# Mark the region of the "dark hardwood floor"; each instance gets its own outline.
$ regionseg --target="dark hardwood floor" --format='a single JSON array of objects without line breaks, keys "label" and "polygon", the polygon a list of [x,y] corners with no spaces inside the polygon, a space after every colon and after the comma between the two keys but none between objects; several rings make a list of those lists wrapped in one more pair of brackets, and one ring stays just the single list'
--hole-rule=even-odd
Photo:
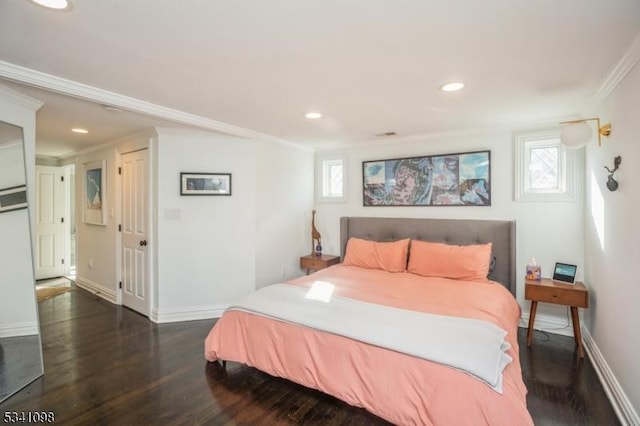
[{"label": "dark hardwood floor", "polygon": [[[354,408],[331,397],[235,363],[228,363],[226,371],[217,364],[208,364],[203,357],[203,341],[214,321],[210,320],[158,325],[127,309],[113,305],[79,289],[39,303],[46,374],[0,405],[0,413],[16,411],[51,411],[55,416],[56,424],[98,425],[183,424],[241,425],[254,424],[382,425],[387,423],[361,409]],[[519,336],[523,372],[529,392],[528,404],[536,425],[614,425],[619,424],[588,358],[579,361],[571,338],[535,333],[532,349],[525,348],[525,330],[521,328]]]}]

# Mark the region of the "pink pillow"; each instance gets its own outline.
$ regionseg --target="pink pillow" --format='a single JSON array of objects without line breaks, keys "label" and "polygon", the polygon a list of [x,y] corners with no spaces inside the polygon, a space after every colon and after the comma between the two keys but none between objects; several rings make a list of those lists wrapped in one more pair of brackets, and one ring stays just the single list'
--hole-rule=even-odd
[{"label": "pink pillow", "polygon": [[490,267],[492,247],[492,243],[462,246],[414,240],[411,243],[411,248],[407,270],[408,272],[424,276],[434,276],[461,280],[486,282]]},{"label": "pink pillow", "polygon": [[373,269],[381,269],[390,272],[405,272],[410,239],[399,240],[392,242],[378,242],[354,238],[350,238],[347,244],[345,257],[342,264],[347,265]]}]

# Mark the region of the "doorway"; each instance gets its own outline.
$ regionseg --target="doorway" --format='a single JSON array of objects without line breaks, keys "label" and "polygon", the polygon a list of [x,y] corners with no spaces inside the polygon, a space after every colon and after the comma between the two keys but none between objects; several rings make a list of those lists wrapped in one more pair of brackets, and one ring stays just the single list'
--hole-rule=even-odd
[{"label": "doorway", "polygon": [[65,269],[64,244],[64,204],[62,168],[53,166],[45,166],[37,165],[36,170],[36,228],[35,273],[36,280],[40,280],[63,276]]},{"label": "doorway", "polygon": [[65,254],[65,276],[73,280],[76,276],[76,209],[75,204],[76,200],[75,193],[75,165],[71,164],[63,167],[62,173],[63,179],[64,209],[64,215],[65,219],[64,224]]},{"label": "doorway", "polygon": [[75,165],[71,164],[63,167],[36,165],[36,190],[37,194],[36,213],[37,232],[36,245],[36,258],[35,267],[37,280],[44,280],[64,276],[74,281],[76,274],[76,250]]}]

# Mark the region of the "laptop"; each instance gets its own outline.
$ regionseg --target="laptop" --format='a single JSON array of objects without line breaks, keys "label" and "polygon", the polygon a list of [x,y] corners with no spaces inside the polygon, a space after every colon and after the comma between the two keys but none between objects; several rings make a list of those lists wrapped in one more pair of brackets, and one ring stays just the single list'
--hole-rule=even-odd
[{"label": "laptop", "polygon": [[564,283],[574,284],[577,270],[577,267],[578,266],[564,263],[556,262],[553,276],[553,280]]}]

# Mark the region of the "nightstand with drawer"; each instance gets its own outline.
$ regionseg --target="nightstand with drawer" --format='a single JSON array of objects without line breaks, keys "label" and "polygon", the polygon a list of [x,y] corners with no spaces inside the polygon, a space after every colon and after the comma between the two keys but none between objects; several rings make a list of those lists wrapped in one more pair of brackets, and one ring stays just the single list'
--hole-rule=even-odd
[{"label": "nightstand with drawer", "polygon": [[332,255],[327,255],[323,254],[321,255],[308,255],[300,257],[300,267],[307,270],[307,275],[312,270],[317,271],[339,263],[340,263],[340,256]]},{"label": "nightstand with drawer", "polygon": [[531,346],[531,342],[533,334],[533,329],[538,302],[550,303],[568,306],[571,308],[572,319],[574,335],[580,358],[584,357],[579,318],[578,312],[578,308],[588,308],[589,302],[589,292],[586,286],[581,282],[577,282],[573,284],[564,283],[544,278],[540,281],[525,281],[525,299],[531,301],[531,306],[527,336],[527,347]]}]

